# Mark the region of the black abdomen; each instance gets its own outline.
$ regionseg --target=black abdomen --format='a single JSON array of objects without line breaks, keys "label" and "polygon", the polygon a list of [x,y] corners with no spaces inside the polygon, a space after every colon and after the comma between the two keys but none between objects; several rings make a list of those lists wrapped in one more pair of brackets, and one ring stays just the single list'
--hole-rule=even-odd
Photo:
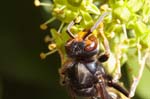
[{"label": "black abdomen", "polygon": [[75,63],[74,65],[69,68],[67,74],[69,81],[69,86],[71,86],[71,90],[76,94],[79,96],[95,96],[96,94],[95,84],[96,84],[98,80],[97,79],[94,75],[97,70],[97,67],[95,63]]}]

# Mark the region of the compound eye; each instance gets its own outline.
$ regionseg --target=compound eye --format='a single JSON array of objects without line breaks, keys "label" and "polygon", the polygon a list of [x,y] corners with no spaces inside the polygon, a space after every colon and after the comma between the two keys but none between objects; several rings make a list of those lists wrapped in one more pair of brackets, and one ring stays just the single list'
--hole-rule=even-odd
[{"label": "compound eye", "polygon": [[95,50],[97,47],[97,41],[95,37],[93,36],[92,36],[88,37],[88,38],[85,42],[86,47],[85,45],[85,51],[89,51],[87,52]]}]

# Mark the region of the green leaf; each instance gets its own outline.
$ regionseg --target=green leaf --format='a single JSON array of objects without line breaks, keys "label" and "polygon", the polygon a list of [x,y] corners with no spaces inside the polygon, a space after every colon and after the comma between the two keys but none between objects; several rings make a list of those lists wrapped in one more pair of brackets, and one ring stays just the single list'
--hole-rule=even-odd
[{"label": "green leaf", "polygon": [[52,37],[53,37],[56,44],[57,49],[60,55],[62,64],[64,63],[67,57],[66,58],[66,54],[64,46],[66,41],[63,39],[62,40],[61,34],[56,31],[56,29],[51,29],[50,31],[52,35]]},{"label": "green leaf", "polygon": [[51,29],[50,31],[55,42],[57,46],[57,48],[61,48],[62,44],[63,44],[63,40],[61,39],[61,35],[55,30],[57,29]]}]

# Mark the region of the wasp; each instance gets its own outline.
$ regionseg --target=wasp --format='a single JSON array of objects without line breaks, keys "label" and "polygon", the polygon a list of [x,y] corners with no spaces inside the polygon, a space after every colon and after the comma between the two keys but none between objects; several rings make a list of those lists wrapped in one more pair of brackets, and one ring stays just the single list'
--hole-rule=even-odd
[{"label": "wasp", "polygon": [[101,35],[104,39],[104,47],[106,51],[103,52],[105,53],[101,53],[99,50],[100,41],[98,39],[93,33],[93,31],[97,29],[100,25],[105,16],[108,15],[108,12],[105,12],[105,13],[101,15],[97,21],[90,29],[86,31],[81,31],[84,32],[85,32],[83,36],[77,35],[76,36],[71,32],[71,28],[75,23],[75,21],[70,22],[67,28],[67,32],[70,37],[70,39],[66,42],[65,46],[65,50],[67,54],[68,60],[63,66],[63,68],[61,68],[61,73],[63,76],[63,82],[69,91],[72,98],[72,99],[76,99],[76,97],[87,97],[91,99],[114,99],[109,93],[107,89],[107,87],[111,87],[117,90],[123,94],[128,97],[129,94],[128,91],[121,86],[117,83],[113,81],[111,76],[106,73],[102,63],[108,60],[109,56],[110,48],[109,50],[109,45],[104,35],[102,27],[101,28],[97,30]]}]

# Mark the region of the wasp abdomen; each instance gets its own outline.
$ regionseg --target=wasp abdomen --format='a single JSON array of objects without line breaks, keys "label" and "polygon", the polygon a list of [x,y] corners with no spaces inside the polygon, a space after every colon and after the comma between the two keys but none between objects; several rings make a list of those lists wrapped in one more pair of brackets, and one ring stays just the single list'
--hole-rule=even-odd
[{"label": "wasp abdomen", "polygon": [[93,63],[75,63],[72,67],[68,68],[68,69],[66,77],[67,76],[69,80],[69,86],[71,86],[71,89],[76,95],[81,96],[95,96],[97,93],[97,89],[96,91],[95,85],[98,81],[98,80],[95,76],[96,70],[97,72],[97,67],[95,63],[91,62]]}]

